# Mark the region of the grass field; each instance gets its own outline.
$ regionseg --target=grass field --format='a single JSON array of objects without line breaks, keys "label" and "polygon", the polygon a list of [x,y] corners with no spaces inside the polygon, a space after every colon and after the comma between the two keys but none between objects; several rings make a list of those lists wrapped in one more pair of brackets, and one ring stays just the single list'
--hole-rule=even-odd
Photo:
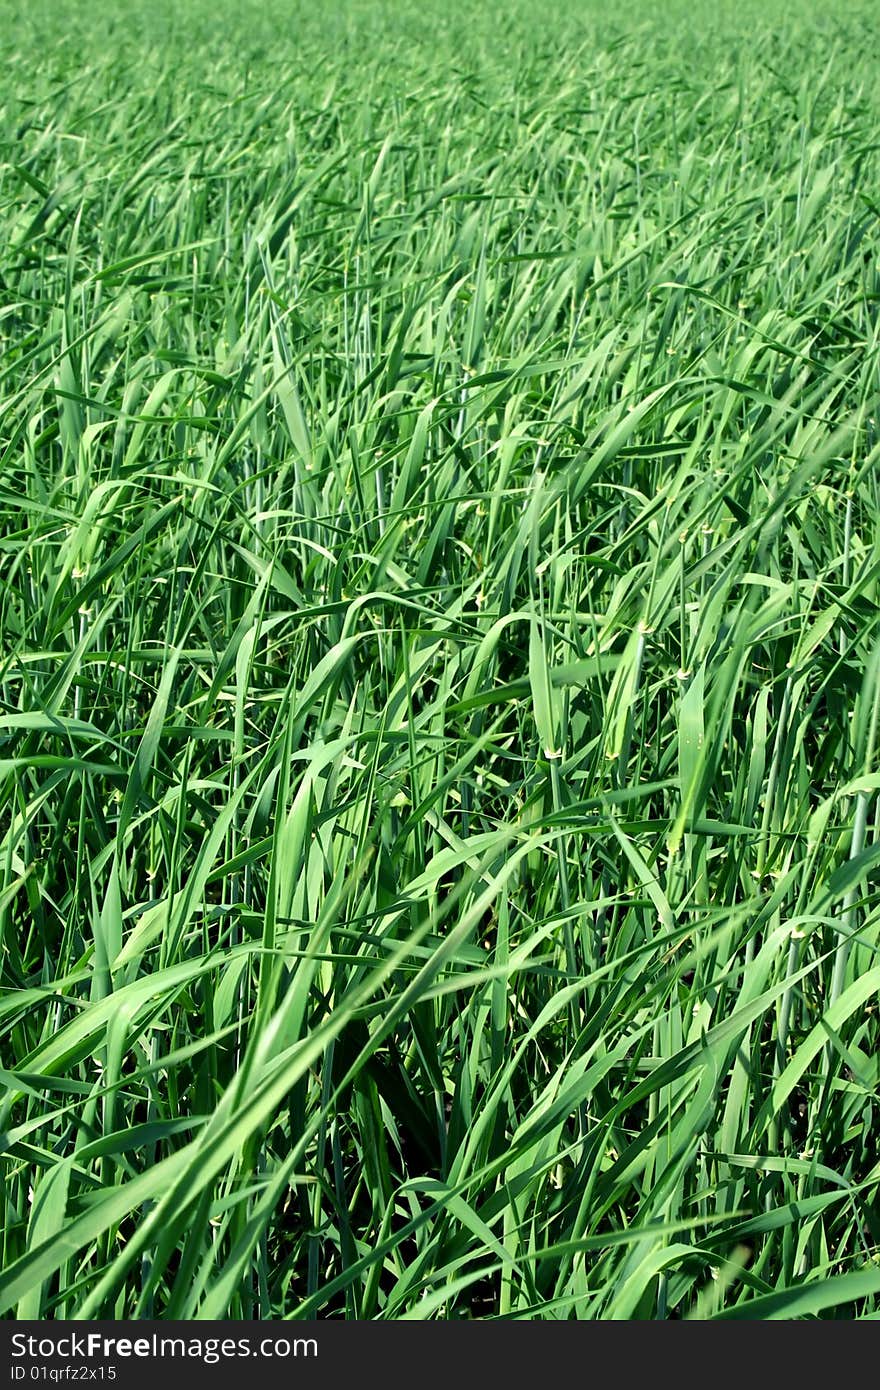
[{"label": "grass field", "polygon": [[183,0],[96,7],[0,0],[0,880],[3,1182],[1,1312],[18,1317],[481,1319],[871,1318],[880,1316],[878,1111],[880,580],[878,22],[867,5],[787,4],[613,6],[330,0],[328,5]]}]

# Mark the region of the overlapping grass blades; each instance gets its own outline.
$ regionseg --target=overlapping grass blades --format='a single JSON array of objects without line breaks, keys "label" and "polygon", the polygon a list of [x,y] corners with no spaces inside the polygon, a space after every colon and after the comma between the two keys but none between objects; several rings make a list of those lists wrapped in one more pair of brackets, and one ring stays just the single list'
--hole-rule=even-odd
[{"label": "overlapping grass blades", "polygon": [[878,176],[875,15],[820,3],[604,16],[601,6],[328,5],[164,3],[91,10],[1,2],[5,82],[0,98],[0,557],[0,928],[2,932],[2,1311],[27,1317],[671,1318],[876,1317],[880,1308],[877,1130],[878,840]]}]

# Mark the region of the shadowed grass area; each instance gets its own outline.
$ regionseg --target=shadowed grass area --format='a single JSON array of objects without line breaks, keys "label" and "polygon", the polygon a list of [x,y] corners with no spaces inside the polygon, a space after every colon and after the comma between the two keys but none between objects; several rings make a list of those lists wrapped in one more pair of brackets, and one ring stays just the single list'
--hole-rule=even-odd
[{"label": "shadowed grass area", "polygon": [[0,1310],[15,1317],[583,1319],[880,1316],[878,1112],[880,564],[877,19],[867,5],[672,5],[610,14],[592,0],[556,7],[336,0],[324,7],[186,0],[91,10],[0,1],[0,885],[3,1184]]}]

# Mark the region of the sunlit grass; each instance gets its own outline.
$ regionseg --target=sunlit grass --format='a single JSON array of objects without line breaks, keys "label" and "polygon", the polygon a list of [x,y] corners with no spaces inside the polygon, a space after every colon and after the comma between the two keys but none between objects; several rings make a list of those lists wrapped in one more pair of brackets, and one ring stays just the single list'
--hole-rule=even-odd
[{"label": "sunlit grass", "polygon": [[876,21],[868,7],[732,5],[718,17],[678,4],[609,18],[590,0],[563,7],[378,4],[216,6],[200,0],[90,10],[1,2],[4,83],[0,96],[0,928],[2,932],[2,1310],[21,1317],[673,1318],[862,1317],[880,1313],[877,1006],[880,494]]}]

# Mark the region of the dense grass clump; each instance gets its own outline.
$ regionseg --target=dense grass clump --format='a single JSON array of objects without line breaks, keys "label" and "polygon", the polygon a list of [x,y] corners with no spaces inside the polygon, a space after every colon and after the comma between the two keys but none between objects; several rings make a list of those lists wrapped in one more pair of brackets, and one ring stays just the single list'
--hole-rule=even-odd
[{"label": "dense grass clump", "polygon": [[302,5],[169,0],[102,7],[0,0],[4,82],[0,97],[0,930],[2,934],[2,1311],[19,1317],[678,1318],[880,1316],[878,1113],[880,578],[878,27],[870,9],[823,4],[609,7],[362,0]]}]

